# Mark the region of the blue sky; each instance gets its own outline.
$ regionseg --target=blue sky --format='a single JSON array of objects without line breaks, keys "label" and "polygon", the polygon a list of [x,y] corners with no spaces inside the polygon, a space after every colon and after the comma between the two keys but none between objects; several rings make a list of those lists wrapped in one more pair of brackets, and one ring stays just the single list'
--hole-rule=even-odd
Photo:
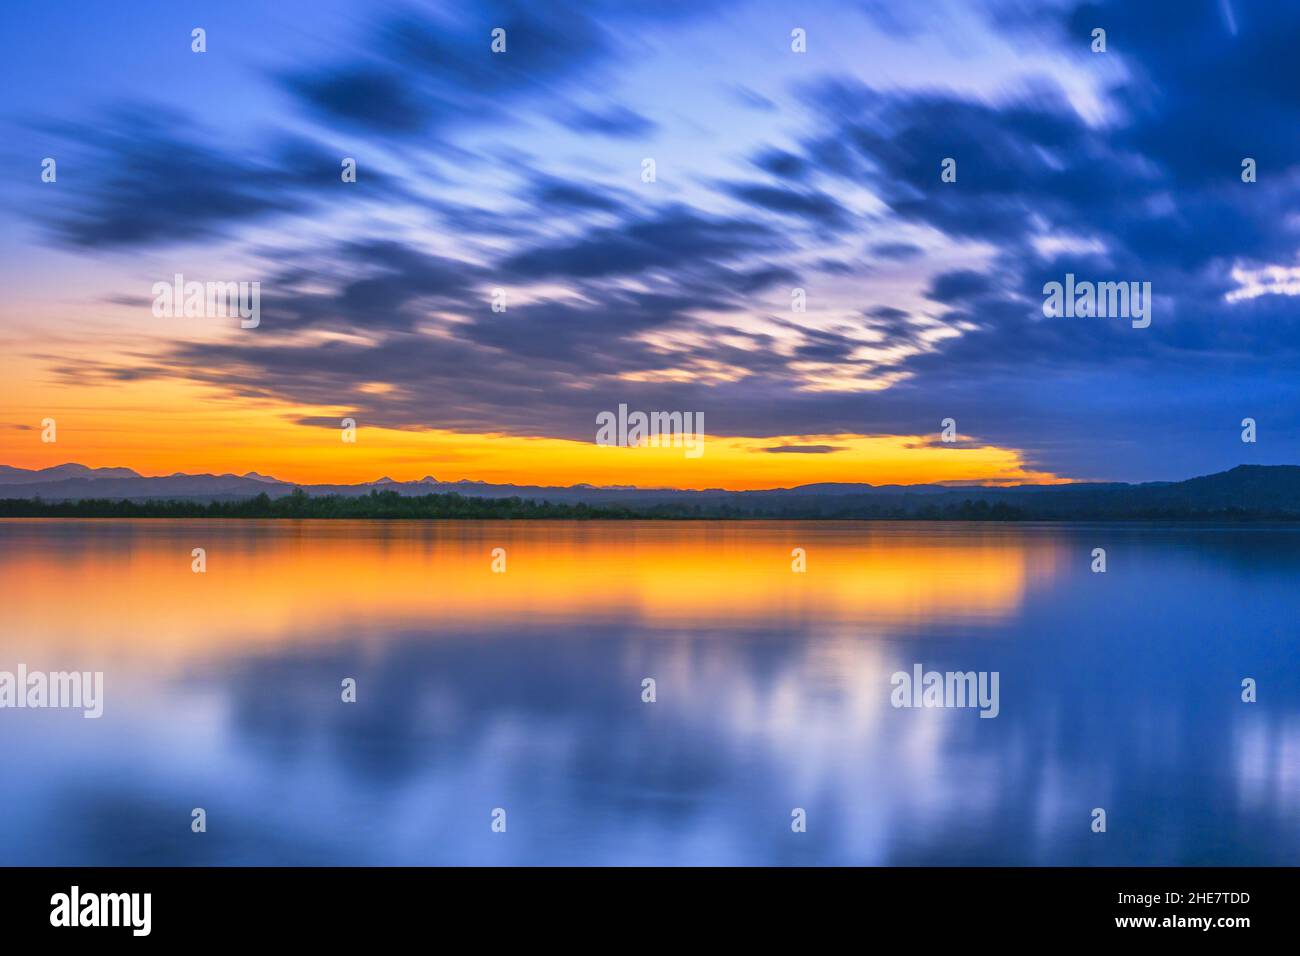
[{"label": "blue sky", "polygon": [[[1240,464],[1297,462],[1300,327],[1295,306],[1300,187],[1300,7],[1222,0],[1126,3],[584,3],[378,4],[275,2],[91,4],[10,0],[0,41],[4,86],[1,268],[11,293],[0,317],[5,347],[36,379],[84,388],[155,379],[196,383],[229,397],[314,406],[347,392],[374,425],[590,440],[594,412],[618,406],[704,410],[711,434],[742,436],[932,435],[947,416],[980,442],[1020,450],[1033,467],[1074,478],[1129,480],[1176,479]],[[153,280],[176,273],[262,281],[264,326],[256,336],[141,337],[137,317]],[[1119,320],[1044,318],[1042,285],[1064,277],[1151,282],[1155,298],[1150,329]],[[58,193],[38,181],[41,157],[59,157]],[[339,183],[343,156],[357,158],[358,183]],[[1240,442],[1242,418],[1259,420],[1259,443]],[[207,29],[207,53],[189,51],[192,27]],[[1258,182],[1241,182],[1242,157],[1258,161]],[[490,53],[492,28],[506,29],[507,53]],[[957,182],[939,181],[943,158],[957,159]],[[510,296],[505,314],[486,307],[495,288]],[[807,290],[807,312],[791,312],[791,289]],[[1091,52],[1092,28],[1107,30],[1107,52]],[[793,28],[807,31],[807,53],[791,52]],[[656,182],[642,182],[643,159],[656,161]]]}]

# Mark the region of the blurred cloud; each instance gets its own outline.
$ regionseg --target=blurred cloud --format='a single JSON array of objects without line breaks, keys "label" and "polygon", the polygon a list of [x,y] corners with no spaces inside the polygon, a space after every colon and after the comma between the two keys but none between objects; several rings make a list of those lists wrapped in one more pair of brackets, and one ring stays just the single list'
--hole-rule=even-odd
[{"label": "blurred cloud", "polygon": [[[1075,75],[1026,74],[998,91],[931,82],[921,61],[910,84],[866,81],[852,65],[810,53],[794,81],[772,82],[771,53],[748,52],[718,4],[494,3],[409,8],[371,18],[315,61],[275,64],[266,109],[283,110],[284,125],[247,146],[204,128],[199,117],[122,107],[93,122],[51,121],[46,127],[78,148],[55,201],[24,206],[58,244],[86,255],[249,237],[248,252],[264,265],[263,329],[256,339],[158,344],[152,354],[62,363],[57,371],[72,383],[164,377],[203,383],[231,396],[357,408],[374,424],[589,438],[593,411],[619,404],[706,410],[712,432],[737,435],[930,434],[948,416],[989,442],[1026,450],[1032,465],[1079,477],[1174,478],[1236,464],[1224,434],[1241,415],[1272,409],[1273,453],[1288,461],[1300,447],[1294,365],[1300,358],[1300,316],[1274,288],[1228,300],[1244,276],[1296,265],[1300,157],[1300,10],[1161,2],[964,5],[988,36],[1050,52],[1102,90],[1104,118],[1079,109]],[[1140,332],[1118,322],[1044,320],[1041,286],[1065,275],[1153,283],[1154,323]],[[944,18],[895,4],[861,3],[851,13],[814,3],[806,11],[871,44],[930,51],[933,38],[961,45]],[[780,48],[789,16],[754,2],[746,20]],[[699,65],[690,45],[707,29],[728,40],[716,64]],[[358,184],[339,184],[339,156],[365,155]],[[638,180],[642,157],[658,156],[666,173],[657,184]],[[1109,52],[1089,53],[1092,26],[1108,29]],[[702,118],[690,107],[710,94],[727,108]],[[834,447],[781,445],[768,453],[829,454]],[[1259,182],[1240,182],[1242,157],[1258,159]],[[506,29],[508,54],[491,53],[490,31]],[[808,290],[809,312],[791,312],[793,288]],[[509,290],[509,310],[491,311],[492,289]],[[940,180],[941,160],[956,159],[957,182]],[[139,289],[102,290],[126,304]]]}]

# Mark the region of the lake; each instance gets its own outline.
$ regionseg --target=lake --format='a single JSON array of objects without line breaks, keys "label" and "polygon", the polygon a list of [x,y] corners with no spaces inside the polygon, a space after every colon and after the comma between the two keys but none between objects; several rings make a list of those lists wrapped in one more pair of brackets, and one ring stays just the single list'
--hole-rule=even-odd
[{"label": "lake", "polygon": [[[103,717],[85,720],[78,709],[0,708],[0,864],[266,864],[1172,865],[1300,864],[1300,529],[1261,526],[1045,525],[890,522],[419,522],[148,520],[0,520],[0,671],[103,671]],[[896,673],[998,674],[997,717],[973,707],[895,707]],[[195,807],[206,811],[206,833],[191,832]],[[1094,548],[1105,548],[1106,573],[1092,572]],[[1256,702],[1242,701],[1244,679],[1256,681]],[[206,572],[194,573],[194,548],[203,548]],[[355,681],[355,703],[342,700],[346,678]],[[1095,809],[1105,810],[1105,832],[1094,832]]]}]

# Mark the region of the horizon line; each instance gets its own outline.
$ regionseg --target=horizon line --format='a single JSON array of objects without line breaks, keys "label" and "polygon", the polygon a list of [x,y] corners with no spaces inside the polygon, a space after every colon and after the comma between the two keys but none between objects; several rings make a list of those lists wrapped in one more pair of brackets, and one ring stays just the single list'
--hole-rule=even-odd
[{"label": "horizon line", "polygon": [[444,480],[428,474],[416,479],[394,479],[384,475],[374,479],[353,482],[337,481],[303,482],[283,479],[251,469],[243,473],[227,472],[190,472],[176,471],[163,474],[145,474],[127,465],[90,466],[73,460],[39,468],[28,468],[0,463],[0,468],[34,475],[69,467],[83,468],[89,471],[121,470],[132,472],[129,476],[102,478],[87,476],[90,480],[149,480],[173,478],[233,478],[298,487],[359,487],[390,484],[405,485],[428,483],[439,485],[469,484],[494,487],[585,489],[601,491],[666,491],[684,493],[725,492],[735,494],[772,491],[787,491],[816,486],[863,486],[875,488],[1004,488],[1123,485],[1133,486],[1176,483],[1247,468],[1300,467],[1295,464],[1268,465],[1241,463],[1226,469],[1182,478],[1135,482],[1112,480],[1067,480],[1052,482],[1018,482],[987,480],[954,480],[911,483],[887,482],[879,485],[869,481],[818,481],[764,488],[737,489],[718,486],[703,488],[686,488],[673,486],[607,485],[579,482],[565,485],[523,484],[516,481],[496,482],[467,478]]}]

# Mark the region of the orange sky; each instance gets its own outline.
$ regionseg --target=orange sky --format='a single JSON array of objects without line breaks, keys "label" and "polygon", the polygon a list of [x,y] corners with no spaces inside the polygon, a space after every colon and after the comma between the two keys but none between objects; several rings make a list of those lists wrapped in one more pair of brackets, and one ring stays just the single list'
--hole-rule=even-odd
[{"label": "orange sky", "polygon": [[[935,445],[937,434],[925,437],[808,435],[767,438],[707,437],[703,456],[689,459],[681,448],[617,448],[576,441],[437,431],[403,431],[358,425],[356,443],[343,443],[340,430],[299,425],[295,419],[306,416],[342,417],[347,410],[299,407],[225,399],[198,385],[161,381],[124,382],[110,386],[70,386],[30,380],[18,395],[14,384],[21,371],[6,361],[10,371],[0,463],[33,469],[73,461],[94,467],[126,465],[144,474],[258,472],[301,483],[354,483],[387,476],[400,481],[431,475],[441,480],[471,479],[499,483],[562,485],[581,483],[657,487],[754,489],[830,481],[910,484],[941,481],[1050,482],[1057,476],[1027,468],[1016,451],[971,443]],[[842,449],[830,454],[767,453],[761,449],[790,444],[830,445]],[[47,416],[56,421],[57,441],[42,443],[40,423]]]}]

